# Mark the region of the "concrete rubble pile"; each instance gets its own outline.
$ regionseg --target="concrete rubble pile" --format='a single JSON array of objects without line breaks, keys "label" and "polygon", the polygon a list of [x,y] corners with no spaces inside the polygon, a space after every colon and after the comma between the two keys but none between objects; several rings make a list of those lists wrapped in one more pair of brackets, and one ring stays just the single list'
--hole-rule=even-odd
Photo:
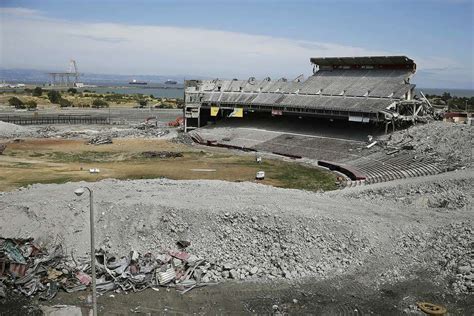
[{"label": "concrete rubble pile", "polygon": [[387,152],[402,151],[404,150],[414,152],[416,156],[420,158],[425,157],[430,158],[445,165],[448,171],[464,168],[470,164],[471,148],[471,140],[474,130],[472,126],[442,122],[437,121],[427,124],[414,126],[380,138],[381,143],[384,145]]},{"label": "concrete rubble pile", "polygon": [[88,144],[97,145],[110,144],[114,143],[113,142],[111,137],[98,135],[98,136],[91,138],[88,142]]},{"label": "concrete rubble pile", "polygon": [[433,256],[433,260],[437,261],[442,274],[449,276],[455,276],[452,285],[455,293],[461,294],[474,294],[474,227],[469,227],[469,223],[452,223],[443,229],[438,231],[429,242],[428,249]]},{"label": "concrete rubble pile", "polygon": [[33,128],[27,127],[26,127],[1,121],[0,122],[0,139],[3,138],[29,137],[33,137],[35,133]]},{"label": "concrete rubble pile", "polygon": [[97,145],[112,144],[112,137],[111,137],[99,135],[98,136],[92,137],[87,143],[90,145]]},{"label": "concrete rubble pile", "polygon": [[44,126],[46,127],[41,127],[36,130],[37,136],[43,138],[55,137],[59,131],[58,130],[58,129],[52,126]]},{"label": "concrete rubble pile", "polygon": [[76,125],[36,126],[29,126],[27,127],[0,121],[0,138],[7,138],[5,139],[22,137],[27,138],[31,137],[42,138],[65,138],[69,139],[74,138],[89,138],[94,137],[125,138],[123,137],[140,138],[144,137],[155,138],[162,137],[168,135],[172,129],[168,127],[160,127],[149,124],[142,124],[118,126],[82,125]]},{"label": "concrete rubble pile", "polygon": [[180,143],[188,145],[194,145],[194,142],[192,138],[188,133],[184,133],[180,132],[172,139],[170,140],[175,143]]},{"label": "concrete rubble pile", "polygon": [[471,205],[474,195],[470,190],[474,185],[474,178],[455,180],[440,180],[435,183],[412,183],[408,185],[402,185],[386,187],[372,188],[368,188],[362,192],[348,194],[351,198],[355,198],[370,201],[376,200],[381,201],[399,203],[405,206],[421,206],[433,209],[439,209],[454,210],[461,209],[467,206]]},{"label": "concrete rubble pile", "polygon": [[[311,276],[327,277],[339,269],[345,269],[359,265],[363,261],[359,254],[371,247],[364,237],[354,232],[342,233],[338,236],[322,232],[320,225],[316,220],[308,219],[304,222],[281,216],[276,216],[262,211],[256,212],[250,209],[243,212],[227,212],[213,215],[212,221],[200,226],[205,232],[201,233],[195,232],[191,239],[200,239],[193,246],[193,253],[206,257],[210,264],[203,278],[217,282],[229,279],[239,280],[288,279],[296,280]],[[138,238],[146,243],[151,243],[155,239],[167,244],[171,243],[171,239],[186,233],[191,227],[197,225],[192,223],[191,217],[181,213],[177,210],[168,210],[168,215],[162,215],[160,222],[153,226],[153,231],[163,232],[159,234],[147,234],[148,230],[143,228],[144,222],[138,222],[136,227],[129,228],[139,232]],[[113,249],[116,241],[110,245]]]},{"label": "concrete rubble pile", "polygon": [[161,151],[146,151],[148,152],[143,152],[142,155],[145,158],[158,158],[162,159],[169,158],[176,158],[183,157],[183,154],[179,152]]},{"label": "concrete rubble pile", "polygon": [[36,130],[36,137],[49,138],[83,138],[96,137],[109,138],[140,137],[163,137],[171,132],[166,128],[159,128],[154,126],[147,128],[143,128],[138,125],[136,126],[112,127],[96,127],[88,126],[81,129],[78,127],[69,127],[65,128],[53,127],[41,127]]},{"label": "concrete rubble pile", "polygon": [[[69,293],[85,290],[92,285],[90,257],[75,258],[71,252],[71,257],[67,257],[61,246],[57,246],[50,252],[36,244],[33,239],[12,239],[0,238],[0,296],[5,297],[8,289],[29,296],[37,295],[40,299],[49,300],[56,296],[59,290],[63,290]],[[97,289],[98,293],[113,291],[120,293],[135,292],[150,288],[157,290],[161,286],[172,287],[184,294],[194,288],[212,284],[204,275],[210,265],[207,261],[189,253],[184,250],[190,243],[186,241],[178,241],[179,250],[171,250],[155,255],[149,252],[142,255],[136,251],[131,251],[129,255],[120,257],[109,253],[103,250],[96,251],[96,261]]]}]

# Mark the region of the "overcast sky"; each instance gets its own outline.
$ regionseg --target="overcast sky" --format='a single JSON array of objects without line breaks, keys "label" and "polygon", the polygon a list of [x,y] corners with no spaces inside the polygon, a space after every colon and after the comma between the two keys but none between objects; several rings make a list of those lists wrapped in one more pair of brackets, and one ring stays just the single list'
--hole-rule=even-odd
[{"label": "overcast sky", "polygon": [[15,1],[3,0],[0,4],[1,17],[0,26],[0,67],[5,68],[17,68],[66,71],[71,58],[77,60],[81,72],[112,74],[183,75],[188,78],[194,75],[224,78],[271,77],[293,78],[301,74],[311,75],[310,57],[328,56],[403,55],[413,58],[419,67],[413,82],[422,87],[457,88],[473,89],[474,57],[473,0],[378,1],[374,0],[346,1],[251,1],[247,0],[233,1],[96,1]]}]

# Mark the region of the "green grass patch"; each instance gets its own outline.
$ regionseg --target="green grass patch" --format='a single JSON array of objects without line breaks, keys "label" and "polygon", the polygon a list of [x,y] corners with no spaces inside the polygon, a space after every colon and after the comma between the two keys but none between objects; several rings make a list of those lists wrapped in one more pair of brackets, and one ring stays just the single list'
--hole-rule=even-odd
[{"label": "green grass patch", "polygon": [[14,165],[14,167],[19,168],[28,168],[33,166],[34,165],[30,163],[20,162],[16,162]]},{"label": "green grass patch", "polygon": [[31,154],[30,153],[29,157],[32,157],[36,158],[45,156],[45,155],[44,153],[36,152],[35,152]]},{"label": "green grass patch", "polygon": [[266,176],[279,180],[282,184],[281,187],[314,191],[322,190],[325,191],[333,190],[337,189],[335,174],[323,170],[296,164],[279,164],[270,169],[262,168],[266,172]]},{"label": "green grass patch", "polygon": [[261,163],[257,164],[254,158],[247,157],[245,158],[241,158],[229,163],[233,165],[244,166],[255,168],[256,171],[261,170],[265,171],[267,178],[277,180],[282,183],[280,187],[313,191],[321,190],[326,191],[337,189],[336,178],[334,174],[330,172],[307,166],[302,165],[295,162],[283,162],[275,160],[264,159]]},{"label": "green grass patch", "polygon": [[104,152],[89,151],[85,151],[76,153],[72,152],[54,152],[50,153],[50,159],[56,162],[68,163],[75,162],[83,163],[100,162],[121,161],[125,161],[119,157],[124,153]]},{"label": "green grass patch", "polygon": [[14,182],[18,187],[26,187],[26,186],[39,183],[44,184],[62,184],[73,181],[78,181],[72,177],[66,176],[60,176],[60,177],[49,179],[43,179],[40,181],[33,179],[25,179]]}]

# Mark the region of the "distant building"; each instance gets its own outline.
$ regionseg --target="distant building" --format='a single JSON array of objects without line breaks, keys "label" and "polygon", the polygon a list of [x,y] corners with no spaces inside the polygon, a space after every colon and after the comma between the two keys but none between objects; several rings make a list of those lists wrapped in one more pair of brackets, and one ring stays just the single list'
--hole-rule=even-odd
[{"label": "distant building", "polygon": [[472,125],[472,121],[473,115],[472,113],[460,112],[448,112],[444,114],[444,119],[442,119],[446,122],[463,123],[467,123]]}]

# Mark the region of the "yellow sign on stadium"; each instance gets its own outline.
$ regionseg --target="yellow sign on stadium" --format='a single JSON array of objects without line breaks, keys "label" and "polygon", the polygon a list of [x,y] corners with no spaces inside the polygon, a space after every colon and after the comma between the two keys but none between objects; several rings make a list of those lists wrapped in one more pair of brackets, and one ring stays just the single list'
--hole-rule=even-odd
[{"label": "yellow sign on stadium", "polygon": [[218,116],[217,115],[219,111],[219,107],[211,107],[211,109],[210,113],[212,117]]},{"label": "yellow sign on stadium", "polygon": [[233,112],[231,113],[230,113],[229,117],[235,117],[242,118],[243,116],[243,109],[241,108],[234,108]]}]

